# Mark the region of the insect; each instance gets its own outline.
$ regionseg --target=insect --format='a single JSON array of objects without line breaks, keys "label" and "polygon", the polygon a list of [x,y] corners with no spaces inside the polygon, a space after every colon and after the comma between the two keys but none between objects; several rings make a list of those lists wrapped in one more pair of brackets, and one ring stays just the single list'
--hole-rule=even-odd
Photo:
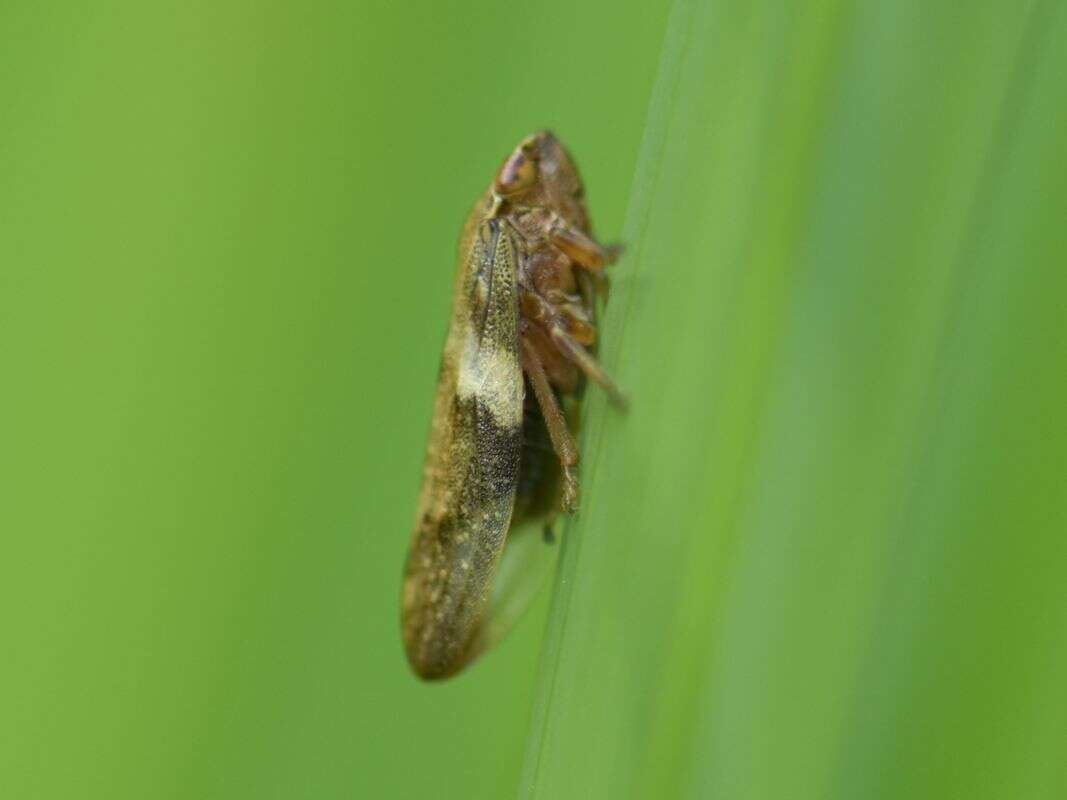
[{"label": "insect", "polygon": [[460,241],[451,320],[442,358],[418,512],[405,570],[402,601],[402,628],[407,657],[414,671],[426,680],[455,675],[502,636],[528,598],[528,592],[513,590],[512,583],[530,571],[526,562],[547,549],[535,532],[541,527],[547,534],[558,511],[575,512],[579,501],[578,452],[574,437],[577,403],[587,377],[604,389],[615,406],[625,407],[624,395],[595,359],[595,308],[608,286],[602,268],[614,261],[622,248],[601,246],[591,235],[582,185],[573,161],[553,134],[542,130],[524,139],[502,164],[490,186],[469,214]]}]

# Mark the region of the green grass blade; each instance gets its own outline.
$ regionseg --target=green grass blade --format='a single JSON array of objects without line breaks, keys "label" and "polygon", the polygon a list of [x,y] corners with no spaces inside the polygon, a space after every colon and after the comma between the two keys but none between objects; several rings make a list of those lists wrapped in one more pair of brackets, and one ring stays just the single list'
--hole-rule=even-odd
[{"label": "green grass blade", "polygon": [[1067,179],[1063,166],[1066,14],[1055,3],[970,5],[965,15],[917,1],[875,6],[828,1],[789,9],[766,3],[676,4],[626,229],[630,251],[620,267],[605,326],[605,359],[635,399],[625,420],[593,396],[586,413],[584,510],[566,534],[521,787],[523,797],[1061,797],[1066,773],[1056,752],[1067,726],[1065,664],[1067,473],[1067,340],[1062,323]]}]

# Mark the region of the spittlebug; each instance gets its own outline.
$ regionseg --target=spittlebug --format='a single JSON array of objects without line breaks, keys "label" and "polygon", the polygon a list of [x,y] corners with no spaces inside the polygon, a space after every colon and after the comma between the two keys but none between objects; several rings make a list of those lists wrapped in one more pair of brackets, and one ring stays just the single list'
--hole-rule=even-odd
[{"label": "spittlebug", "polygon": [[402,601],[402,630],[407,657],[414,671],[424,679],[441,679],[457,673],[502,636],[524,602],[503,585],[515,578],[502,572],[526,572],[523,552],[548,549],[535,531],[548,528],[559,509],[572,513],[578,506],[578,452],[573,438],[577,403],[586,377],[603,387],[617,407],[626,404],[622,393],[594,358],[596,302],[608,285],[602,271],[620,249],[602,246],[592,237],[581,182],[572,160],[552,133],[541,131],[524,139],[505,161],[467,219],[460,242],[451,319],[441,363],[419,507],[405,570]]}]

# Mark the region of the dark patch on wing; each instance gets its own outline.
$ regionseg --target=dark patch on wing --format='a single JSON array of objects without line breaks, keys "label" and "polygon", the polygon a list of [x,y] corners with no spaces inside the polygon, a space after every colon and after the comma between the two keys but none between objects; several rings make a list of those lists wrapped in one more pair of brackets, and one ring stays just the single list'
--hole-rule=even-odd
[{"label": "dark patch on wing", "polygon": [[474,418],[478,435],[478,452],[480,464],[480,479],[482,491],[491,496],[497,497],[513,493],[517,484],[519,460],[522,444],[522,425],[510,426],[501,425],[491,411],[475,398],[471,399],[475,401]]}]

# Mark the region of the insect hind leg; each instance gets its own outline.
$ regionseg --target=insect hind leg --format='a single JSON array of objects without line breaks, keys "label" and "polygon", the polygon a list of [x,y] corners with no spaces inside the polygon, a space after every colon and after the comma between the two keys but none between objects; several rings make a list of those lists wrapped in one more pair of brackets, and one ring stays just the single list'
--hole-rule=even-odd
[{"label": "insect hind leg", "polygon": [[563,473],[563,506],[569,512],[577,511],[579,496],[579,486],[576,469],[579,458],[578,450],[548,379],[543,366],[534,346],[529,340],[524,338],[522,342],[522,365],[532,387],[540,409],[555,452],[560,461]]}]

